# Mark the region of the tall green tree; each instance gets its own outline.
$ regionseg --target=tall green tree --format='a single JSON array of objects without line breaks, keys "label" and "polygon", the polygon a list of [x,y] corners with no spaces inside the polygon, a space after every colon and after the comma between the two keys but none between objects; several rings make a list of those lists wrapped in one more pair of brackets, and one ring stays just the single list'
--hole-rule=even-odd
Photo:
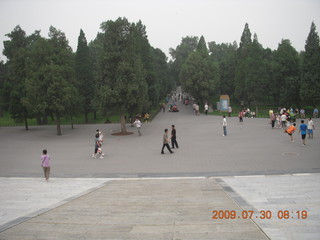
[{"label": "tall green tree", "polygon": [[264,50],[262,46],[258,41],[258,37],[255,33],[252,43],[249,47],[248,51],[248,55],[246,59],[246,66],[245,87],[246,97],[248,104],[256,104],[254,105],[264,104],[266,97],[265,91],[267,86],[267,70],[266,65],[264,59]]},{"label": "tall green tree", "polygon": [[301,84],[300,96],[303,104],[313,105],[314,106],[320,103],[320,49],[319,36],[316,30],[316,25],[312,22],[309,34],[306,41],[305,47],[305,51],[303,55],[302,75]]},{"label": "tall green tree", "polygon": [[[150,45],[147,37],[146,28],[140,20],[138,23],[132,23],[131,30],[131,37],[133,41],[134,45],[132,45],[133,49],[137,56],[140,56],[142,63],[146,73],[146,79],[148,87],[148,93],[149,105],[155,106],[158,104],[159,100],[160,83],[156,73],[152,48]],[[150,106],[145,106],[147,108]],[[147,111],[149,109],[144,109]]]},{"label": "tall green tree", "polygon": [[47,75],[46,75],[48,83],[49,83],[47,91],[48,99],[48,107],[53,114],[54,114],[56,118],[57,132],[58,136],[62,134],[61,127],[61,117],[71,110],[72,104],[71,103],[76,101],[77,91],[75,87],[74,56],[72,50],[64,33],[51,26],[49,30],[49,44],[52,49],[53,53],[51,56],[52,60],[50,65],[47,68]]},{"label": "tall green tree", "polygon": [[88,123],[88,113],[92,110],[91,103],[93,99],[94,89],[94,83],[92,74],[92,70],[90,62],[90,58],[89,49],[85,35],[81,28],[80,33],[78,40],[78,44],[75,59],[76,84],[79,93],[82,98],[81,104],[85,119],[85,122]]},{"label": "tall green tree", "polygon": [[209,46],[210,58],[218,64],[219,74],[219,79],[220,79],[218,88],[219,94],[228,94],[229,96],[233,96],[235,89],[234,83],[236,64],[237,66],[237,51],[238,47],[236,42],[227,44],[228,43],[217,44],[214,42],[209,42],[208,44]]},{"label": "tall green tree", "polygon": [[25,84],[27,68],[27,63],[28,51],[29,43],[28,38],[24,30],[23,31],[18,24],[11,33],[5,35],[11,39],[4,42],[4,48],[3,53],[7,58],[8,82],[8,89],[10,93],[9,100],[9,110],[12,118],[18,121],[24,121],[26,130],[30,129],[28,128],[28,120],[29,114],[26,108],[21,104],[21,100],[25,95]]},{"label": "tall green tree", "polygon": [[9,95],[10,94],[7,88],[7,75],[6,66],[3,61],[0,61],[0,118],[3,117],[5,111],[8,109]]},{"label": "tall green tree", "polygon": [[25,87],[26,95],[22,99],[22,103],[28,110],[32,114],[37,117],[38,124],[42,124],[47,122],[46,111],[48,107],[47,100],[46,101],[47,95],[46,91],[48,87],[48,81],[46,81],[47,67],[51,63],[52,59],[51,57],[53,53],[47,39],[40,36],[39,32],[32,34],[35,36],[32,37],[34,40],[30,46],[28,57],[27,66],[27,72],[26,76]]},{"label": "tall green tree", "polygon": [[180,72],[182,68],[182,66],[188,58],[189,54],[195,52],[196,49],[198,45],[198,37],[194,37],[188,36],[184,38],[183,37],[181,43],[175,48],[177,49],[170,48],[170,54],[173,60],[170,64],[171,73],[173,77],[177,83],[177,85],[181,85],[179,78]]},{"label": "tall green tree", "polygon": [[169,65],[167,62],[167,58],[164,52],[163,52],[159,49],[154,49],[153,47],[154,62],[156,75],[159,80],[159,86],[160,84],[159,92],[159,96],[163,98],[168,93],[173,89],[174,85],[174,80],[170,73]]},{"label": "tall green tree", "polygon": [[277,91],[277,104],[281,106],[298,106],[300,103],[299,99],[300,99],[299,93],[300,87],[300,77],[301,73],[300,71],[301,67],[301,63],[300,59],[299,54],[292,46],[290,40],[284,38],[279,44],[277,49],[274,54],[274,76],[276,81]]},{"label": "tall green tree", "polygon": [[134,110],[138,112],[147,101],[147,90],[146,73],[141,59],[141,55],[137,54],[134,30],[133,31],[134,25],[130,24],[126,18],[119,18],[115,21],[108,21],[101,24],[101,28],[104,34],[103,59],[101,62],[102,78],[97,93],[96,104],[103,112],[107,108],[111,107],[118,110],[120,114],[121,124],[121,131],[124,135],[126,133],[125,114]]},{"label": "tall green tree", "polygon": [[197,47],[197,51],[190,54],[186,61],[183,65],[180,74],[180,80],[182,84],[183,89],[189,93],[201,104],[211,100],[213,98],[213,94],[216,93],[218,82],[218,71],[217,67],[214,62],[210,60],[207,48],[203,43],[203,41],[200,41],[201,46]]},{"label": "tall green tree", "polygon": [[247,61],[250,47],[252,43],[252,38],[251,31],[250,31],[248,23],[246,23],[241,37],[240,46],[238,50],[237,65],[235,73],[235,97],[240,101],[248,101],[247,93],[246,91]]}]

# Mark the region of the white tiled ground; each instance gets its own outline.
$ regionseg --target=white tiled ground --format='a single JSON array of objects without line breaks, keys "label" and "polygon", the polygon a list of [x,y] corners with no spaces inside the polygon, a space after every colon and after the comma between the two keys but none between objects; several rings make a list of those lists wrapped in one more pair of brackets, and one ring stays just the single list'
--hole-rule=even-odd
[{"label": "white tiled ground", "polygon": [[111,179],[95,178],[53,178],[48,182],[41,178],[0,178],[0,226],[4,224],[22,217],[25,217],[31,214],[35,214],[42,209],[51,208],[63,204],[66,199],[84,194],[90,189],[95,188]]},{"label": "white tiled ground", "polygon": [[[292,175],[264,176],[255,176],[227,177],[221,179],[237,194],[229,193],[238,203],[244,209],[251,209],[257,212],[263,210],[272,212],[272,216],[270,220],[255,218],[253,219],[271,239],[280,240],[320,239],[320,174],[294,174]],[[277,213],[282,210],[288,210],[290,215],[289,219],[279,219]],[[307,219],[297,219],[297,211],[307,210],[308,215]]]}]

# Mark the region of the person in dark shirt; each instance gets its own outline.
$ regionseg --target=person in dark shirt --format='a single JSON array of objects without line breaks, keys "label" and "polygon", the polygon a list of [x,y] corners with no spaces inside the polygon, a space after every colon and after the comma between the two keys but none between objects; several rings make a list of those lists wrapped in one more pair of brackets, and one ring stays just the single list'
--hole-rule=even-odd
[{"label": "person in dark shirt", "polygon": [[171,136],[171,140],[172,148],[175,148],[175,145],[177,149],[178,147],[179,149],[178,144],[176,140],[176,132],[175,125],[172,125]]}]

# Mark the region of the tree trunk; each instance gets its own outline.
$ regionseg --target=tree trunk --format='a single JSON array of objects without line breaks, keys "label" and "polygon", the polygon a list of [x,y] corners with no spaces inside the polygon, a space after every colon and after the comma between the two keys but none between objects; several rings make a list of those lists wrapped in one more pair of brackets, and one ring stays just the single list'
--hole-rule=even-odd
[{"label": "tree trunk", "polygon": [[46,111],[43,115],[43,119],[42,123],[45,125],[49,124],[48,123],[48,119]]},{"label": "tree trunk", "polygon": [[24,119],[25,123],[25,129],[28,130],[29,130],[27,117],[25,115]]},{"label": "tree trunk", "polygon": [[40,113],[38,115],[37,113],[36,120],[38,125],[42,125],[42,121]]},{"label": "tree trunk", "polygon": [[121,113],[120,118],[121,128],[121,132],[122,134],[126,134],[127,130],[126,132],[126,124],[125,117],[123,113]]},{"label": "tree trunk", "polygon": [[95,109],[94,111],[94,120],[98,119],[97,118],[97,113]]},{"label": "tree trunk", "polygon": [[56,117],[57,132],[57,135],[62,135],[61,129],[61,125],[60,116],[61,115],[57,114]]},{"label": "tree trunk", "polygon": [[88,120],[88,112],[85,112],[85,123],[86,123],[90,122]]},{"label": "tree trunk", "polygon": [[71,128],[74,129],[73,119],[72,115],[70,116],[71,120]]}]

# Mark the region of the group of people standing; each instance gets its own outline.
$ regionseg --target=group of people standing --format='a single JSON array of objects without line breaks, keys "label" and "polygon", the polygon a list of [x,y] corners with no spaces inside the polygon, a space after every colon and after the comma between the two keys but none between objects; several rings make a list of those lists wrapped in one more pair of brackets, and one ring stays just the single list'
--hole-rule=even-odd
[{"label": "group of people standing", "polygon": [[[281,108],[279,113],[275,114],[272,109],[269,110],[270,122],[272,128],[277,127],[275,128],[284,129],[284,132],[288,134],[290,136],[291,142],[294,142],[293,133],[297,130],[295,120],[296,122],[296,113],[300,111],[298,109],[294,110],[291,108],[287,110],[285,108]],[[315,130],[315,126],[313,121],[311,117],[310,117],[306,124],[304,119],[302,119],[299,128],[299,135],[301,135],[302,141],[303,146],[306,146],[306,135],[308,134],[309,138],[312,139],[313,137],[313,131]],[[301,108],[300,113],[301,118],[305,118],[305,110]]]}]

